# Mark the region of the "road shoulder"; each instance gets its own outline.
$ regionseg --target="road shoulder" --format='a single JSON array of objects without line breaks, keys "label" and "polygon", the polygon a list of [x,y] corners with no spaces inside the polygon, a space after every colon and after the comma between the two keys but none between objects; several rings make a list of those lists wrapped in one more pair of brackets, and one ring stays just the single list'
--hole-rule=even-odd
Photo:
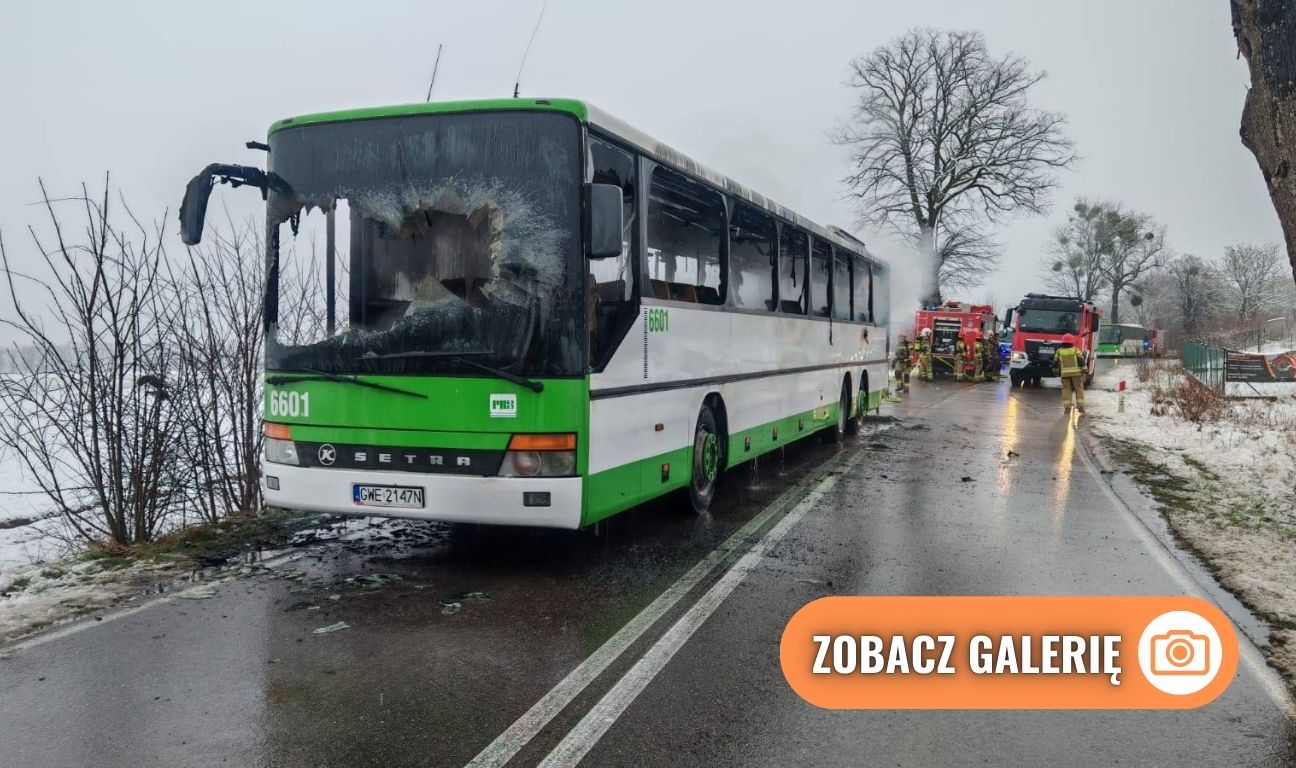
[{"label": "road shoulder", "polygon": [[[1270,664],[1279,671],[1290,688],[1296,687],[1296,512],[1290,501],[1291,488],[1296,486],[1296,401],[1273,403],[1208,402],[1171,364],[1156,364],[1140,376],[1136,365],[1122,365],[1098,378],[1088,400],[1087,430],[1101,447],[1107,464],[1127,476],[1148,497],[1178,546],[1191,553],[1216,581],[1263,621],[1262,637],[1252,637]],[[1117,391],[1120,380],[1126,383],[1125,393]]]}]

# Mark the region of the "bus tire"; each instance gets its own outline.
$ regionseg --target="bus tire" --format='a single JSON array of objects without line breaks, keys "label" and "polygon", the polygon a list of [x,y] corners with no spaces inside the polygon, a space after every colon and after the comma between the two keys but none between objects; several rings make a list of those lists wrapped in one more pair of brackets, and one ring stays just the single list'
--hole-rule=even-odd
[{"label": "bus tire", "polygon": [[822,434],[825,441],[831,443],[840,443],[846,435],[851,401],[850,384],[848,379],[844,379],[842,385],[836,421],[826,429]]},{"label": "bus tire", "polygon": [[1010,382],[1013,387],[1018,387],[1022,385],[1023,381],[1023,377],[1018,370],[1010,370]]},{"label": "bus tire", "polygon": [[721,453],[719,433],[715,417],[709,404],[704,404],[700,411],[695,429],[688,494],[694,513],[701,514],[707,512],[714,498],[720,469]]},{"label": "bus tire", "polygon": [[867,382],[868,382],[867,372],[861,372],[860,387],[859,393],[854,403],[849,400],[849,396],[851,384],[848,376],[845,384],[848,394],[848,405],[854,405],[854,409],[848,412],[848,417],[845,429],[847,434],[854,435],[859,432],[859,426],[866,413],[868,402]]},{"label": "bus tire", "polygon": [[1087,389],[1091,387],[1095,376],[1091,373],[1085,376],[1084,381],[1084,387]]}]

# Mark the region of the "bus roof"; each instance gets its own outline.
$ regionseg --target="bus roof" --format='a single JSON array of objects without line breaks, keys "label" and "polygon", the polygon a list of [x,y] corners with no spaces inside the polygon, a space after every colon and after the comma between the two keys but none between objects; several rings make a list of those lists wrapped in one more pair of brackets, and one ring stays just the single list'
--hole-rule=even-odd
[{"label": "bus roof", "polygon": [[595,129],[629,144],[653,159],[697,177],[733,196],[753,204],[845,250],[856,254],[882,268],[886,264],[869,251],[863,242],[842,228],[821,226],[726,176],[710,169],[681,152],[643,133],[624,122],[583,101],[557,98],[517,99],[496,99],[420,103],[316,113],[283,119],[272,124],[268,132],[272,134],[287,128],[313,124],[423,114],[499,110],[526,110],[567,112]]}]

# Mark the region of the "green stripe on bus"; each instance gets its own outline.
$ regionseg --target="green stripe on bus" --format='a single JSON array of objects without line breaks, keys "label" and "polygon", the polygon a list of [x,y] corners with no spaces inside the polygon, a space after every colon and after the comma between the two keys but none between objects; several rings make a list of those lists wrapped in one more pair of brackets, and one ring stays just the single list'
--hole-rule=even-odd
[{"label": "green stripe on bus", "polygon": [[570,99],[493,99],[409,104],[345,110],[310,114],[283,119],[272,124],[268,132],[272,134],[284,129],[303,125],[413,115],[478,111],[507,110],[557,111],[571,114],[583,122],[588,122],[588,109],[583,102]]},{"label": "green stripe on bus", "polygon": [[[589,476],[585,484],[585,501],[582,517],[582,526],[594,523],[669,492],[684,488],[690,480],[692,461],[692,446],[686,446],[672,451],[612,468]],[[834,403],[766,423],[728,436],[728,469],[831,426],[836,422],[838,405]],[[886,392],[879,390],[868,393],[866,411],[879,407]],[[662,467],[665,463],[670,465],[669,479],[662,480]],[[751,450],[746,449],[746,439],[751,437]],[[774,427],[778,427],[778,438],[774,438]]]}]

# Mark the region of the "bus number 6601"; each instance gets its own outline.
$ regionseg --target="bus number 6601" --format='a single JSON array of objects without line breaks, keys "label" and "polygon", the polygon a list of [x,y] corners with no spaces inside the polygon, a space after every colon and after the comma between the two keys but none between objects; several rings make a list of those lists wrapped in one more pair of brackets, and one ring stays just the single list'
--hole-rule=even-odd
[{"label": "bus number 6601", "polygon": [[294,391],[272,390],[268,395],[269,412],[271,416],[288,417],[309,417],[310,402],[308,393]]}]

